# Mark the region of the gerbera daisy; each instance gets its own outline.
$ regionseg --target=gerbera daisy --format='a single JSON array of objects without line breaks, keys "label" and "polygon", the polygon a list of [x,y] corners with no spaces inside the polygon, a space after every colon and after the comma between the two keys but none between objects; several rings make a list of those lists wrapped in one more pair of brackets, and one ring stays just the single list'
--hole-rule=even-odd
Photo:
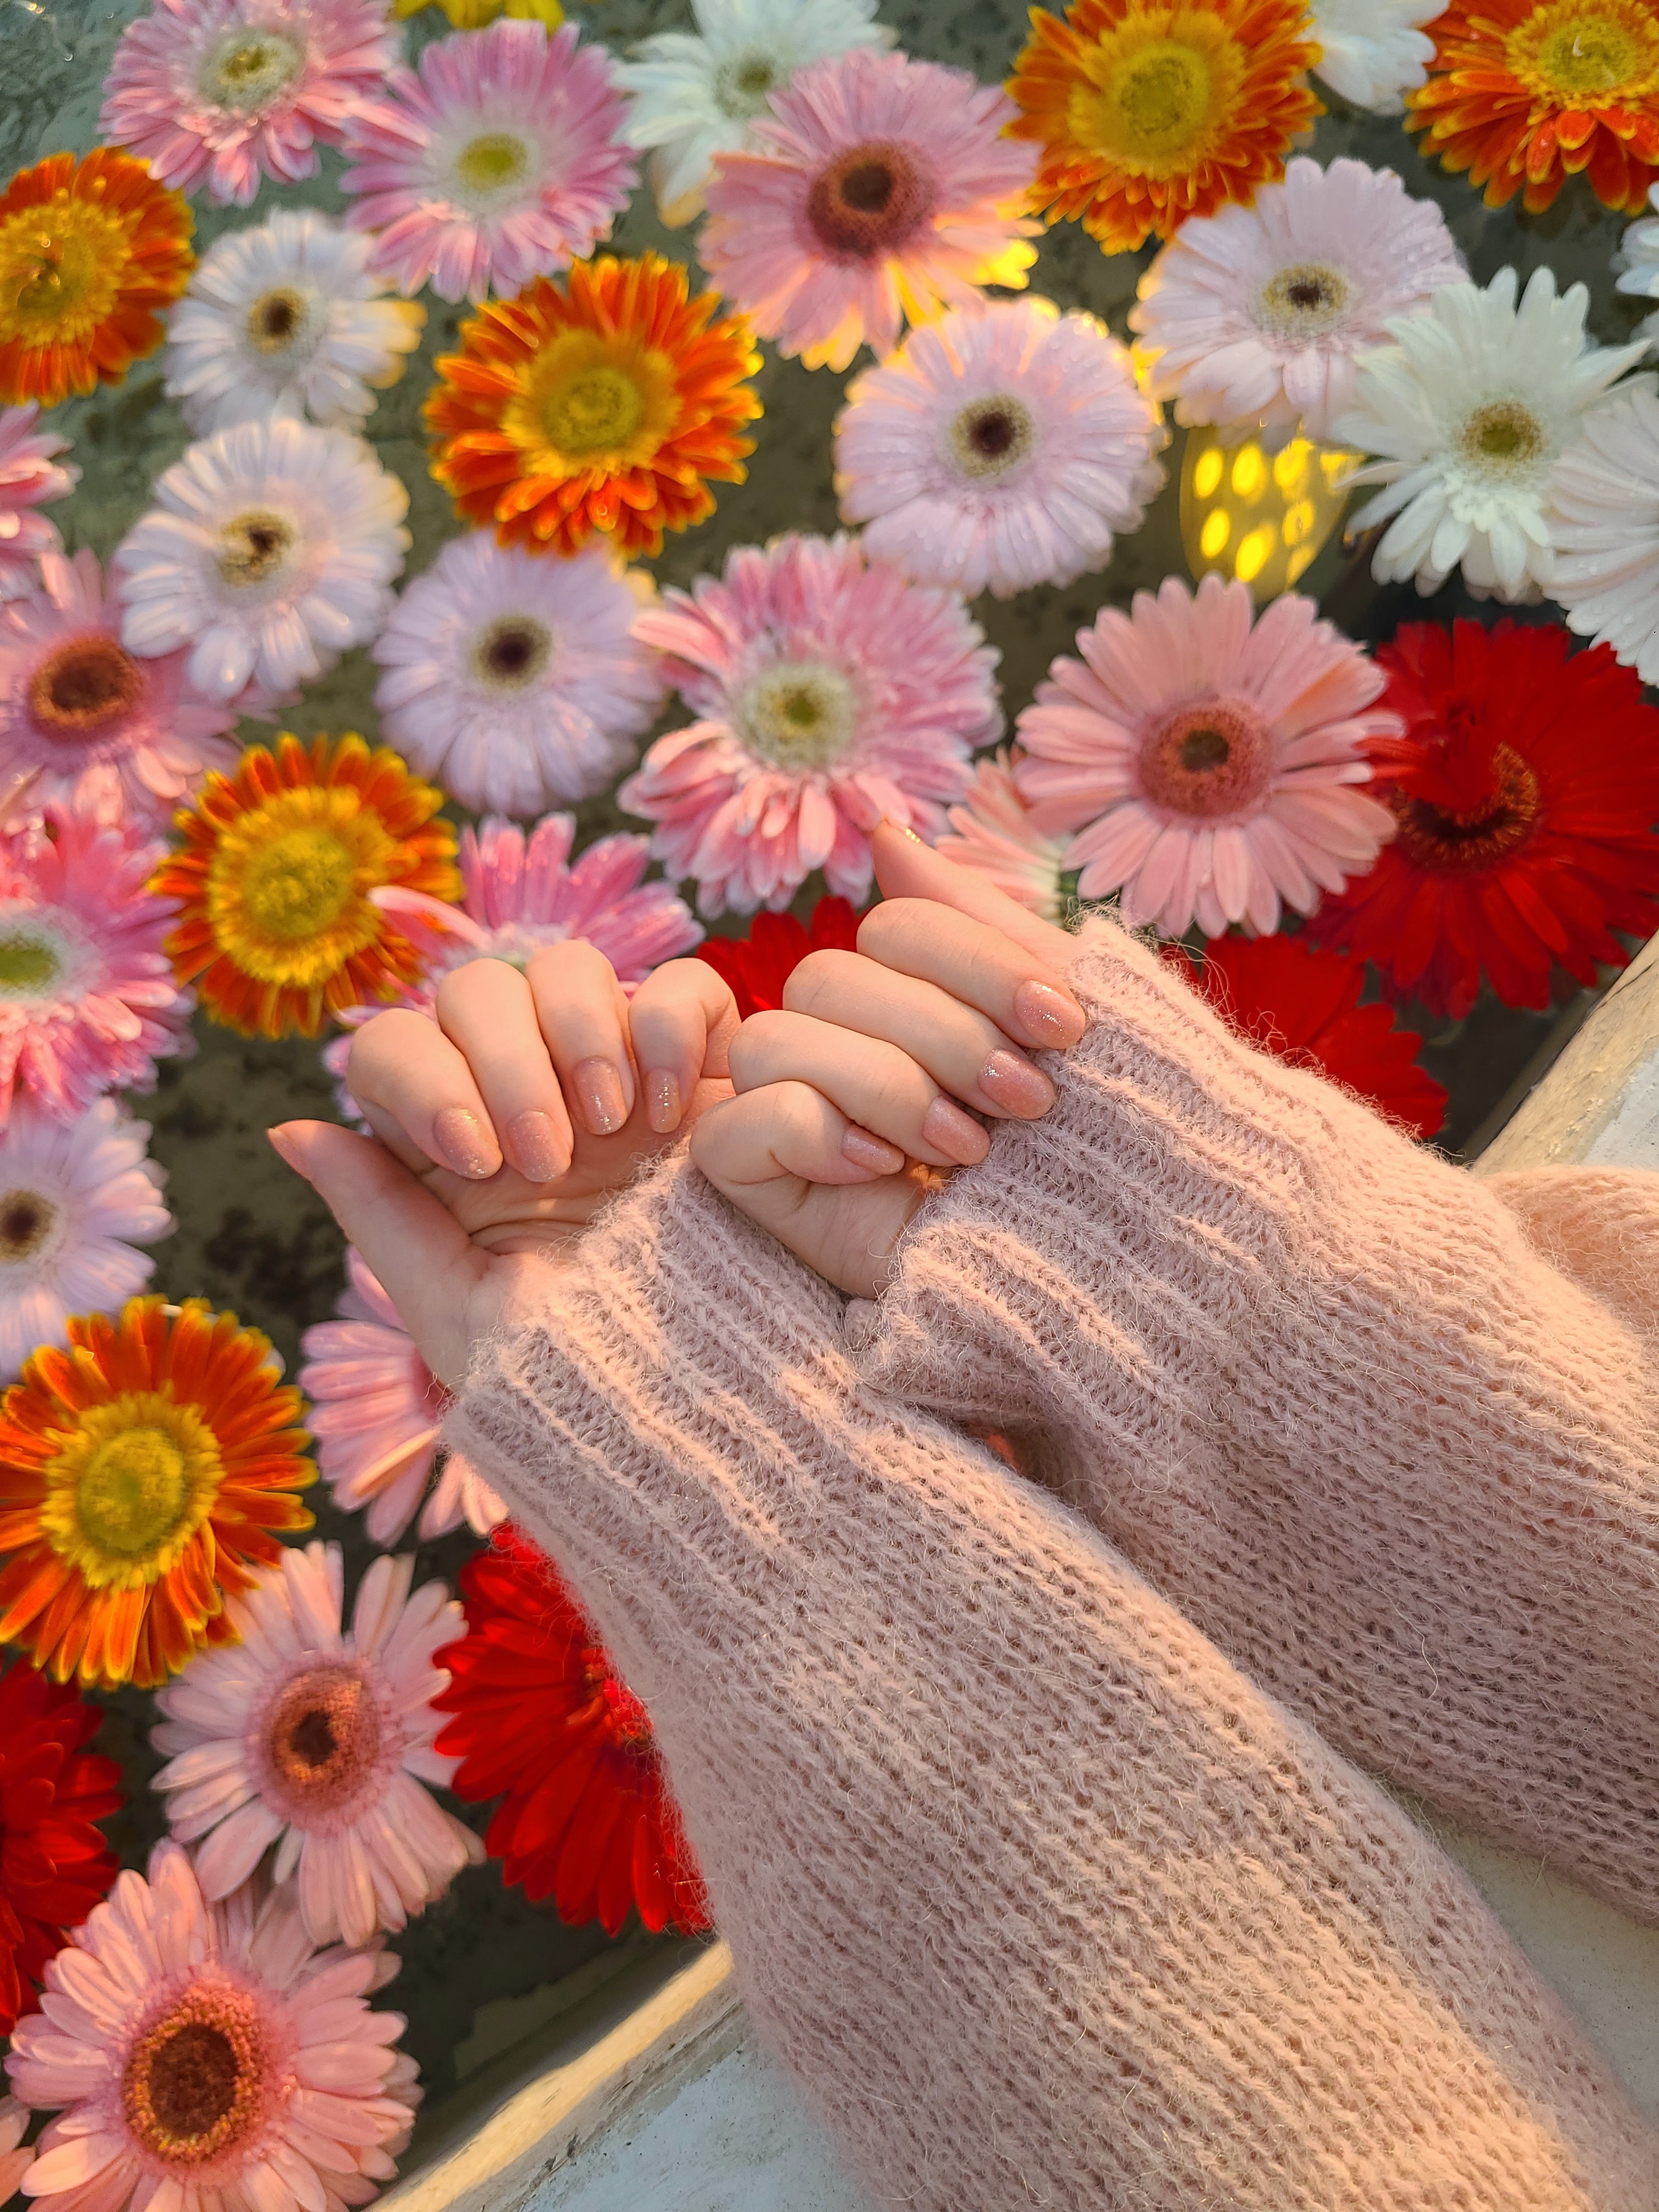
[{"label": "gerbera daisy", "polygon": [[67,1343],[70,1315],[113,1311],[145,1286],[154,1272],[154,1258],[135,1248],[169,1235],[175,1224],[160,1198],[165,1174],[147,1155],[149,1125],[131,1121],[113,1100],[99,1099],[78,1121],[66,1125],[45,1115],[26,1100],[15,1103],[0,1143],[0,1379],[15,1381],[32,1350]]},{"label": "gerbera daisy", "polygon": [[366,1508],[366,1531],[375,1545],[390,1546],[400,1539],[422,1505],[418,1537],[425,1544],[465,1523],[482,1537],[506,1517],[506,1507],[459,1454],[449,1452],[429,1497],[427,1486],[441,1449],[441,1427],[450,1401],[410,1338],[395,1306],[354,1249],[346,1249],[348,1285],[336,1309],[339,1318],[308,1328],[301,1345],[306,1359],[297,1382],[313,1405],[310,1421],[321,1475],[344,1511]]},{"label": "gerbera daisy", "polygon": [[1397,819],[1397,835],[1372,871],[1323,908],[1311,927],[1319,940],[1343,944],[1376,964],[1389,988],[1415,997],[1437,1013],[1462,1018],[1472,1007],[1483,974],[1504,1005],[1545,1008],[1556,963],[1588,987],[1596,983],[1598,963],[1622,966],[1630,956],[1615,931],[1645,939],[1659,924],[1659,711],[1643,703],[1639,682],[1602,646],[1572,654],[1563,629],[1456,622],[1450,634],[1435,624],[1408,624],[1376,656],[1389,681],[1386,702],[1403,718],[1407,736],[1380,769],[1379,793]]},{"label": "gerbera daisy", "polygon": [[894,33],[872,21],[877,0],[691,0],[697,35],[678,31],[659,33],[639,42],[617,70],[617,82],[632,98],[623,136],[630,145],[651,149],[650,176],[662,219],[670,228],[689,222],[702,210],[704,191],[718,154],[759,149],[751,125],[769,114],[769,94],[788,86],[800,69],[857,47],[884,47],[893,43]]},{"label": "gerbera daisy", "polygon": [[38,586],[40,558],[46,553],[61,551],[62,539],[56,525],[37,511],[40,507],[65,497],[80,478],[79,466],[58,461],[55,457],[70,450],[68,440],[35,428],[40,409],[33,404],[0,410],[0,602],[26,595]]},{"label": "gerbera daisy", "polygon": [[399,2014],[372,2012],[366,1999],[390,1978],[380,1949],[312,1951],[291,1890],[262,1898],[250,1887],[218,1909],[209,1906],[185,1851],[169,1840],[151,1852],[148,1879],[129,1869],[46,1972],[52,2016],[20,2027],[6,2064],[19,2098],[36,2108],[62,2108],[40,2137],[28,2187],[50,2212],[125,2212],[132,2205],[259,2208],[259,2212],[345,2212],[394,2176],[419,2098],[413,2061],[392,2048],[404,2024]]},{"label": "gerbera daisy", "polygon": [[0,801],[13,821],[27,820],[48,806],[70,806],[104,821],[164,822],[209,768],[228,768],[236,758],[235,709],[200,693],[187,678],[185,649],[143,660],[127,651],[118,638],[119,609],[106,594],[96,555],[83,550],[70,561],[51,552],[43,556],[41,587],[34,596],[0,608]]},{"label": "gerbera daisy", "polygon": [[[1659,184],[1650,188],[1647,201],[1654,214],[1630,226],[1624,234],[1620,250],[1611,263],[1617,277],[1617,290],[1627,295],[1659,301]],[[1659,307],[1638,327],[1636,334],[1650,341],[1659,337]],[[3,505],[3,421],[0,421],[0,505]],[[0,592],[3,592],[3,568],[0,566]],[[3,547],[0,547],[0,562],[3,562]]]},{"label": "gerbera daisy", "polygon": [[1036,250],[1027,242],[1041,228],[1022,218],[1035,159],[1001,134],[1014,110],[1001,91],[978,85],[968,72],[858,46],[808,66],[768,97],[771,115],[750,126],[761,152],[720,154],[705,191],[709,216],[698,240],[698,257],[726,295],[785,356],[799,356],[805,366],[845,369],[864,342],[879,356],[895,347],[904,319],[919,323],[945,305],[963,305],[986,283],[1023,289]]},{"label": "gerbera daisy", "polygon": [[143,656],[161,655],[188,644],[190,680],[212,697],[231,700],[251,681],[278,696],[322,674],[347,647],[371,639],[384,619],[410,537],[402,525],[409,498],[404,487],[355,436],[288,419],[267,418],[237,424],[190,447],[155,486],[155,504],[129,532],[114,553],[125,645]]},{"label": "gerbera daisy", "polygon": [[551,1895],[562,1919],[575,1923],[598,1917],[614,1936],[634,1907],[652,1932],[698,1933],[708,1925],[707,1898],[670,1796],[646,1711],[625,1687],[546,1557],[508,1523],[459,1571],[469,1634],[436,1656],[453,1679],[434,1703],[453,1717],[437,1739],[439,1750],[459,1759],[452,1787],[468,1803],[505,1794],[484,1838],[489,1856],[502,1859],[504,1879],[538,1902]]},{"label": "gerbera daisy", "polygon": [[0,1639],[21,1644],[35,1666],[91,1686],[154,1687],[205,1645],[234,1639],[223,1603],[252,1585],[252,1570],[280,1556],[282,1533],[309,1528],[313,1516],[291,1493],[312,1483],[297,1390],[282,1384],[269,1340],[193,1298],[173,1309],[154,1296],[131,1299],[117,1317],[74,1317],[68,1323],[68,1348],[36,1351],[0,1408],[0,1549],[9,1556],[0,1576]]},{"label": "gerbera daisy", "polygon": [[858,902],[868,894],[872,869],[870,836],[884,815],[931,836],[945,828],[945,807],[966,792],[971,752],[999,735],[1002,720],[993,674],[999,656],[954,594],[908,584],[890,563],[867,560],[856,539],[787,536],[767,547],[732,550],[720,580],[705,576],[640,617],[636,634],[667,655],[667,674],[697,720],[658,740],[617,797],[623,808],[658,823],[651,848],[673,878],[696,878],[703,914],[786,908],[806,877],[822,867],[831,890]]},{"label": "gerbera daisy", "polygon": [[836,428],[836,479],[843,520],[863,524],[866,553],[893,562],[915,580],[1005,598],[1039,582],[1064,584],[1110,560],[1115,534],[1138,528],[1164,478],[1155,456],[1167,441],[1158,410],[1139,390],[1127,353],[1091,315],[1060,313],[1046,299],[975,304],[910,333],[897,354],[854,380]]},{"label": "gerbera daisy", "polygon": [[419,71],[393,70],[381,98],[356,108],[348,123],[342,190],[357,199],[349,218],[356,228],[377,233],[368,265],[411,295],[428,282],[443,299],[481,301],[491,289],[507,295],[587,254],[609,231],[637,180],[637,166],[617,138],[624,112],[604,47],[581,45],[572,23],[550,35],[538,22],[505,20],[428,45],[420,55]]},{"label": "gerbera daisy", "polygon": [[1566,610],[1569,628],[1613,648],[1622,663],[1637,670],[1644,683],[1659,685],[1659,398],[1643,390],[1619,398],[1587,416],[1580,437],[1563,453],[1552,481],[1552,534],[1556,550],[1548,591]]},{"label": "gerbera daisy", "polygon": [[714,968],[732,990],[740,1018],[782,1007],[784,988],[791,973],[812,951],[831,949],[855,951],[860,916],[848,900],[830,895],[817,900],[806,926],[789,914],[758,914],[743,938],[710,937],[697,948],[697,957]]},{"label": "gerbera daisy", "polygon": [[1436,47],[1427,83],[1407,100],[1407,129],[1426,131],[1424,150],[1454,173],[1467,172],[1490,206],[1503,206],[1524,189],[1523,206],[1534,214],[1552,204],[1567,176],[1586,172],[1598,198],[1613,209],[1637,212],[1659,174],[1659,20],[1647,0],[1453,0],[1432,25]]},{"label": "gerbera daisy", "polygon": [[17,2099],[9,2094],[0,2099],[0,2203],[8,2202],[15,2194],[35,2155],[34,2148],[21,2143],[32,2115]]},{"label": "gerbera daisy", "polygon": [[[121,1774],[114,1761],[86,1750],[100,1728],[103,1713],[20,1659],[0,1675],[0,2033],[11,2034],[21,2017],[38,2008],[37,1984],[68,1935],[107,1893],[117,1874],[117,1859],[94,1823],[122,1808]],[[0,2203],[15,2190],[21,2135],[16,2108],[8,2098],[0,2110]]]},{"label": "gerbera daisy", "polygon": [[1513,600],[1549,582],[1553,564],[1552,483],[1557,463],[1583,428],[1585,415],[1646,349],[1644,343],[1597,349],[1584,333],[1589,291],[1578,283],[1558,299],[1553,270],[1541,264],[1532,274],[1516,307],[1516,271],[1503,269],[1486,289],[1456,283],[1436,291],[1423,311],[1389,325],[1393,343],[1376,349],[1357,362],[1355,404],[1334,423],[1339,440],[1383,458],[1357,471],[1352,481],[1386,486],[1347,523],[1351,536],[1387,521],[1373,556],[1372,574],[1382,583],[1414,578],[1423,596],[1438,590],[1459,563],[1470,586]]},{"label": "gerbera daisy", "polygon": [[637,739],[660,708],[665,689],[655,658],[632,638],[633,623],[653,588],[644,575],[620,574],[609,552],[596,545],[556,562],[497,544],[482,531],[445,544],[430,569],[408,586],[371,651],[383,670],[374,696],[383,732],[418,771],[439,780],[456,799],[474,811],[533,817],[554,802],[576,803],[607,787],[637,755]]},{"label": "gerbera daisy", "polygon": [[147,887],[147,878],[165,848],[123,824],[101,824],[76,813],[54,811],[43,825],[0,839],[0,1132],[19,1093],[29,1093],[58,1120],[75,1120],[105,1091],[154,1089],[156,1060],[194,1050],[188,1026],[192,1000],[177,988],[164,947],[177,908]]},{"label": "gerbera daisy", "polygon": [[710,290],[689,299],[686,269],[652,253],[623,262],[608,257],[572,266],[562,286],[539,277],[515,301],[491,302],[462,326],[462,352],[437,358],[438,385],[422,410],[434,440],[430,470],[469,521],[495,527],[499,542],[569,555],[599,531],[623,556],[660,552],[665,530],[684,530],[714,511],[708,481],[742,482],[753,442],[739,433],[762,410],[746,380],[761,366],[748,325],[739,316],[716,318],[720,295]]},{"label": "gerbera daisy", "polygon": [[56,405],[71,393],[90,394],[100,382],[113,382],[161,343],[165,325],[157,311],[176,299],[185,285],[194,258],[189,242],[194,219],[181,196],[153,179],[144,162],[100,146],[81,161],[60,153],[15,174],[0,198],[0,402]]},{"label": "gerbera daisy", "polygon": [[1074,831],[1065,857],[1085,899],[1120,890],[1125,921],[1179,937],[1196,921],[1208,936],[1241,921],[1261,934],[1276,929],[1285,904],[1304,915],[1371,863],[1395,824],[1387,809],[1354,787],[1371,780],[1367,744],[1398,733],[1398,717],[1374,704],[1385,684],[1382,672],[1319,615],[1314,601],[1289,593],[1271,603],[1254,623],[1248,587],[1209,575],[1192,595],[1177,578],[1135,595],[1130,614],[1106,608],[1077,641],[1082,660],[1059,658],[1018,726],[1025,756],[1013,771],[1039,830]]},{"label": "gerbera daisy", "polygon": [[1036,827],[1031,809],[1015,780],[1014,767],[1021,754],[1018,747],[1002,749],[975,762],[972,782],[963,800],[948,809],[949,831],[936,840],[936,849],[945,857],[988,877],[999,888],[1042,918],[1057,923],[1065,921],[1069,903],[1065,879],[1069,836],[1052,836]]},{"label": "gerbera daisy", "polygon": [[1435,50],[1434,40],[1419,28],[1441,13],[1442,0],[1313,0],[1310,11],[1321,55],[1311,73],[1352,105],[1379,113],[1401,113],[1405,93],[1424,84]]},{"label": "gerbera daisy", "polygon": [[386,284],[367,270],[371,242],[313,209],[280,210],[264,225],[226,234],[199,262],[185,296],[170,313],[165,362],[167,390],[197,435],[269,415],[307,417],[323,425],[357,428],[376,404],[374,392],[397,383],[424,326],[425,310],[411,301],[386,298]]},{"label": "gerbera daisy", "polygon": [[1231,204],[1186,223],[1143,276],[1129,325],[1139,334],[1148,389],[1158,400],[1175,399],[1180,423],[1259,428],[1281,445],[1297,430],[1314,441],[1330,442],[1334,421],[1355,404],[1355,356],[1385,343],[1393,319],[1420,312],[1440,287],[1467,283],[1467,272],[1437,207],[1408,197],[1397,174],[1342,158],[1328,169],[1303,156],[1290,162],[1282,183],[1262,186],[1250,208]]},{"label": "gerbera daisy", "polygon": [[1078,217],[1107,252],[1133,250],[1154,232],[1167,237],[1189,215],[1207,215],[1227,199],[1249,202],[1257,185],[1280,176],[1292,141],[1322,111],[1304,74],[1318,61],[1304,0],[1077,0],[1064,18],[1033,9],[1030,36],[1007,88],[1023,112],[1011,126],[1012,136],[1039,142],[1042,153],[1032,198],[1053,219]]},{"label": "gerbera daisy", "polygon": [[397,756],[349,732],[336,742],[319,737],[307,750],[293,735],[245,751],[234,778],[210,775],[193,809],[178,817],[184,843],[159,868],[155,888],[182,902],[169,948],[181,981],[198,981],[202,999],[216,1018],[244,1034],[315,1036],[325,1017],[372,1000],[392,1000],[420,973],[418,951],[369,893],[391,884],[444,901],[459,893],[453,829],[437,815],[442,794],[410,776]]},{"label": "gerbera daisy", "polygon": [[99,128],[105,137],[145,157],[161,181],[191,193],[204,183],[210,200],[245,206],[254,200],[263,175],[291,183],[319,173],[318,143],[338,144],[345,120],[361,102],[375,95],[397,57],[397,40],[377,0],[155,0],[151,11],[123,31],[106,80]]}]

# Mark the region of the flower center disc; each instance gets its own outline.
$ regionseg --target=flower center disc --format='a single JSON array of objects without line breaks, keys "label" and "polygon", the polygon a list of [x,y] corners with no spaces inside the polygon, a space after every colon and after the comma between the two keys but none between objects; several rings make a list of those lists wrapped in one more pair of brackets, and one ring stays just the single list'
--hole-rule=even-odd
[{"label": "flower center disc", "polygon": [[291,520],[270,509],[250,509],[231,518],[222,526],[217,568],[222,580],[233,589],[248,589],[277,580],[288,572],[298,536]]},{"label": "flower center disc", "polygon": [[1527,470],[1545,450],[1547,441],[1541,426],[1531,411],[1517,401],[1499,401],[1479,409],[1465,422],[1458,441],[1463,454],[1483,475],[1505,477]]},{"label": "flower center disc", "polygon": [[60,1210],[53,1202],[39,1194],[19,1188],[0,1193],[0,1262],[16,1264],[36,1255],[51,1237]]},{"label": "flower center disc", "polygon": [[622,447],[633,437],[645,418],[645,400],[636,382],[618,368],[600,363],[580,371],[550,394],[544,417],[549,439],[560,451],[580,457]]},{"label": "flower center disc", "polygon": [[1154,725],[1142,743],[1140,778],[1146,795],[1155,804],[1180,815],[1212,819],[1251,811],[1267,792],[1269,781],[1269,750],[1266,729],[1256,715],[1237,703],[1213,701],[1188,708]]},{"label": "flower center disc", "polygon": [[1008,473],[1025,459],[1032,446],[1034,427],[1029,408],[1012,395],[998,394],[973,401],[961,410],[951,423],[950,434],[954,458],[961,472],[978,481],[995,480]]},{"label": "flower center disc", "polygon": [[47,732],[70,738],[82,738],[132,709],[142,693],[143,679],[137,661],[112,638],[102,633],[68,641],[46,657],[36,671],[29,687],[29,703],[35,722]]},{"label": "flower center disc", "polygon": [[1512,748],[1501,743],[1493,749],[1491,793],[1476,808],[1458,811],[1443,809],[1422,798],[1395,791],[1384,795],[1399,822],[1398,842],[1419,866],[1448,874],[1465,874],[1482,870],[1508,858],[1535,834],[1542,815],[1541,791],[1536,773]]},{"label": "flower center disc", "polygon": [[1622,96],[1640,97],[1652,91],[1659,68],[1659,25],[1645,0],[1613,0],[1601,6],[1545,0],[1509,33],[1504,55],[1514,74],[1532,94],[1560,102],[1595,106]]},{"label": "flower center disc", "polygon": [[840,757],[852,742],[857,726],[856,700],[849,680],[839,671],[818,661],[781,662],[757,676],[746,689],[737,719],[750,750],[774,765],[795,773],[823,770]]},{"label": "flower center disc", "polygon": [[63,976],[64,963],[58,947],[46,937],[31,933],[26,926],[16,927],[0,937],[0,997],[39,999],[49,994]]},{"label": "flower center disc", "polygon": [[398,848],[380,815],[351,789],[313,787],[282,792],[239,817],[222,834],[206,879],[206,905],[218,945],[244,973],[261,984],[313,989],[383,935],[383,917],[365,895],[368,886],[389,880]]},{"label": "flower center disc", "polygon": [[276,288],[256,299],[247,313],[246,325],[249,342],[258,352],[273,355],[288,351],[304,333],[309,319],[307,301],[301,294],[289,288]]},{"label": "flower center disc", "polygon": [[284,944],[295,943],[323,932],[338,919],[354,894],[356,860],[348,846],[328,827],[310,824],[278,836],[251,855],[242,877],[242,901],[247,915],[264,936]]},{"label": "flower center disc", "polygon": [[135,2043],[128,2057],[122,2083],[123,2114],[137,2142],[154,2157],[188,2169],[205,2166],[225,2154],[253,2130],[264,2105],[270,2058],[257,2008],[251,1996],[226,1986],[198,1983]]},{"label": "flower center disc", "polygon": [[203,65],[198,83],[206,100],[243,114],[257,113],[270,105],[298,74],[305,58],[301,45],[284,33],[272,30],[253,31],[244,26],[233,28],[212,48]]},{"label": "flower center disc", "polygon": [[730,59],[721,65],[714,77],[714,97],[723,112],[735,119],[747,120],[767,111],[769,96],[777,82],[776,66],[771,56],[757,51]]},{"label": "flower center disc", "polygon": [[468,143],[454,158],[455,175],[471,193],[490,196],[521,181],[529,168],[528,151],[523,141],[511,133],[500,131],[483,134]]},{"label": "flower center disc", "polygon": [[499,617],[482,632],[473,647],[471,663],[475,675],[490,690],[518,691],[532,685],[544,672],[552,651],[552,633],[544,623],[526,615],[508,614]]},{"label": "flower center disc", "polygon": [[40,1509],[41,1529],[59,1555],[77,1568],[89,1588],[141,1589],[169,1569],[211,1511],[224,1472],[216,1437],[195,1407],[156,1391],[133,1391],[84,1408],[42,1473],[45,1492]]},{"label": "flower center disc", "polygon": [[263,1747],[281,1798],[299,1819],[334,1811],[356,1796],[374,1771],[381,1745],[380,1716],[373,1690],[359,1672],[346,1665],[331,1664],[312,1668],[289,1683],[272,1705],[262,1729]]},{"label": "flower center disc", "polygon": [[935,196],[933,182],[908,150],[893,143],[872,142],[850,149],[814,180],[806,200],[807,219],[819,240],[831,253],[852,258],[871,258],[898,250],[922,228],[933,212]]},{"label": "flower center disc", "polygon": [[65,191],[43,205],[27,207],[0,221],[0,342],[19,339],[33,346],[54,339],[71,343],[83,339],[114,309],[120,284],[131,259],[131,238],[121,215],[106,207],[72,199]]},{"label": "flower center disc", "polygon": [[1283,337],[1304,340],[1322,335],[1342,322],[1352,295],[1348,279],[1330,264],[1293,264],[1279,270],[1261,288],[1253,304],[1253,319],[1259,326]]}]

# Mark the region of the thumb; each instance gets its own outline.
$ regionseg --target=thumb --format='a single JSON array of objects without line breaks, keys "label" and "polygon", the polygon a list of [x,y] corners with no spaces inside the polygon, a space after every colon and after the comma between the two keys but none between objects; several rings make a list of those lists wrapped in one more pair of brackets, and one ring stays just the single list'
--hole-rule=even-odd
[{"label": "thumb", "polygon": [[1057,975],[1066,975],[1079,951],[1075,937],[1035,915],[978,872],[945,859],[911,831],[884,817],[872,837],[876,877],[884,897],[931,899],[993,927],[1030,952]]}]

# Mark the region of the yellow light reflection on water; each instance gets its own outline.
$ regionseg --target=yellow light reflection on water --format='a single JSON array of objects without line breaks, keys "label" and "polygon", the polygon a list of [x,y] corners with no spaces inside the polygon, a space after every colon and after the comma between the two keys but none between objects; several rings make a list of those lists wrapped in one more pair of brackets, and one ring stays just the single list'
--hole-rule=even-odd
[{"label": "yellow light reflection on water", "polygon": [[1245,581],[1259,605],[1295,586],[1340,525],[1348,498],[1341,481],[1364,458],[1355,453],[1322,447],[1298,437],[1272,455],[1255,439],[1233,447],[1222,444],[1213,429],[1200,428],[1188,432],[1181,483],[1181,528],[1188,561],[1195,578],[1212,572]]}]

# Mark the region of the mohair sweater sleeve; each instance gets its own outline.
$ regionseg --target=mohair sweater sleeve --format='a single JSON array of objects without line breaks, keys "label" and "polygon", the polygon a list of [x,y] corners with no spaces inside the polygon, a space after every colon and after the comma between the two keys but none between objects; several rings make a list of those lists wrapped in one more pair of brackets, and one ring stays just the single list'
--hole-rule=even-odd
[{"label": "mohair sweater sleeve", "polygon": [[874,2204],[919,2212],[1650,2212],[1659,2201],[1659,2144],[1459,1873],[1374,1786],[1252,1686],[1073,1513],[951,1430],[864,1389],[841,1346],[841,1302],[679,1164],[669,1163],[588,1232],[572,1271],[546,1276],[542,1306],[480,1352],[453,1421],[453,1438],[556,1558],[651,1717],[756,2025],[830,2124]]},{"label": "mohair sweater sleeve", "polygon": [[1659,1179],[1614,1171],[1479,1179],[1414,1144],[1358,1100],[1238,1041],[1179,977],[1114,925],[1085,929],[1072,978],[1093,1024],[1079,1048],[1051,1065],[1060,1101],[1042,1122],[999,1128],[988,1159],[930,1200],[905,1237],[893,1286],[848,1317],[862,1374],[887,1395],[973,1423],[1029,1432],[1030,1462],[1233,1660],[1362,1765],[1648,1918],[1659,1917],[1659,1380],[1650,1334],[1659,1247]]}]

